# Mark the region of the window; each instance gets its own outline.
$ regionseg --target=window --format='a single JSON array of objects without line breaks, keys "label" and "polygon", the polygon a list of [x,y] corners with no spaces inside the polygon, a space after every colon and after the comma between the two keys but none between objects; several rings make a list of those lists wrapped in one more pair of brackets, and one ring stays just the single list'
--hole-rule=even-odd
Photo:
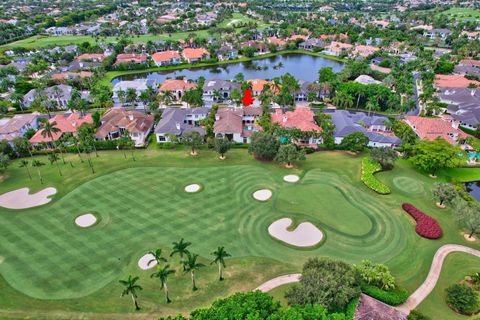
[{"label": "window", "polygon": [[163,142],[166,141],[166,137],[164,136],[157,135],[157,139],[159,142]]}]

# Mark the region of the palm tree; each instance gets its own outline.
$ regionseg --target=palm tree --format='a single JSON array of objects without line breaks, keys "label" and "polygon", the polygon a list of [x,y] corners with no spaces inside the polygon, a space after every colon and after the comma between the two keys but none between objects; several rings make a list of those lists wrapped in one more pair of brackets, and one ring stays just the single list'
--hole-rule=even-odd
[{"label": "palm tree", "polygon": [[170,301],[168,291],[167,284],[168,275],[173,274],[176,272],[174,270],[169,268],[170,267],[168,264],[162,267],[157,267],[157,272],[156,272],[151,275],[152,279],[154,277],[159,279],[161,283],[161,286],[164,290],[167,304],[168,303],[172,302]]},{"label": "palm tree", "polygon": [[166,91],[164,91],[161,97],[162,101],[166,104],[164,105],[170,105],[170,103],[174,100],[174,96],[172,91],[168,90]]},{"label": "palm tree", "polygon": [[161,249],[157,249],[154,251],[149,251],[148,254],[151,254],[153,257],[154,258],[149,261],[148,260],[147,266],[148,266],[152,263],[156,261],[158,265],[159,264],[162,262],[167,262],[167,259],[162,256],[162,251]]},{"label": "palm tree", "polygon": [[57,154],[55,153],[50,153],[48,156],[48,158],[51,164],[55,163],[55,165],[56,165],[59,172],[59,175],[62,176],[62,173],[59,166],[58,167],[58,162],[59,158]]},{"label": "palm tree", "polygon": [[[176,254],[178,254],[180,256],[180,260],[183,265],[184,260],[184,256],[190,253],[187,247],[191,245],[191,243],[189,242],[184,242],[184,240],[182,237],[181,240],[178,242],[174,242],[172,243],[173,245],[172,251],[170,255],[170,257],[172,257]],[[184,265],[184,269],[185,271],[185,267]]]},{"label": "palm tree", "polygon": [[51,121],[47,121],[43,123],[41,135],[45,138],[46,137],[48,137],[51,141],[53,145],[54,141],[53,143],[54,140],[53,135],[58,133],[62,131],[60,129],[56,127],[57,123],[56,121],[50,122]]},{"label": "palm tree", "polygon": [[211,263],[211,264],[215,263],[218,265],[219,273],[219,281],[223,281],[222,273],[222,269],[227,267],[226,266],[224,258],[231,257],[231,255],[227,252],[226,252],[223,246],[222,247],[218,247],[216,251],[212,252],[213,257],[214,255],[214,259]]},{"label": "palm tree", "polygon": [[140,308],[137,301],[137,290],[143,290],[143,289],[140,285],[136,284],[139,278],[137,275],[137,277],[133,277],[129,275],[127,280],[119,280],[120,284],[124,285],[124,289],[121,295],[121,297],[125,296],[126,295],[130,295],[133,301],[135,306],[135,310],[140,310]]},{"label": "palm tree", "polygon": [[184,271],[185,273],[189,272],[191,273],[192,287],[192,291],[196,291],[197,289],[195,281],[195,271],[199,270],[200,268],[204,266],[204,264],[200,263],[197,262],[198,255],[197,254],[193,254],[187,253],[187,259],[183,262],[184,266]]},{"label": "palm tree", "polygon": [[41,174],[40,167],[44,165],[44,163],[43,163],[38,160],[33,160],[32,162],[32,166],[37,168],[38,175],[40,179],[41,184],[43,184],[43,179]]},{"label": "palm tree", "polygon": [[30,162],[24,159],[22,159],[21,161],[20,159],[19,167],[21,168],[25,168],[29,177],[30,180],[32,180],[32,178],[28,167],[29,163]]}]

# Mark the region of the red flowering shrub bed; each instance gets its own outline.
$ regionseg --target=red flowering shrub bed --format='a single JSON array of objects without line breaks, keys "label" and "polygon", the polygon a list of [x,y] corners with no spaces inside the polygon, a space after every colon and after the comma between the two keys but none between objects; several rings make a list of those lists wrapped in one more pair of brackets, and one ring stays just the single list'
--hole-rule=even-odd
[{"label": "red flowering shrub bed", "polygon": [[442,230],[440,226],[436,220],[418,209],[414,205],[407,203],[403,203],[402,207],[408,214],[414,218],[416,222],[416,226],[415,231],[421,236],[425,238],[432,239],[439,239],[442,235]]}]

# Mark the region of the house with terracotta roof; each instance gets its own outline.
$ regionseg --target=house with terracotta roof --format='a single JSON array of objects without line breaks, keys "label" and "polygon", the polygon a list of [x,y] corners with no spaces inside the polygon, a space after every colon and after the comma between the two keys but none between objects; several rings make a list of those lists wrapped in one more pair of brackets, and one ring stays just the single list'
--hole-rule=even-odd
[{"label": "house with terracotta roof", "polygon": [[115,67],[117,65],[129,63],[141,64],[145,64],[147,60],[147,55],[145,54],[126,53],[124,54],[118,54],[116,58],[116,62],[114,63]]},{"label": "house with terracotta roof", "polygon": [[376,52],[380,50],[378,47],[376,47],[369,45],[356,45],[354,49],[351,53],[351,56],[359,56],[365,58]]},{"label": "house with terracotta roof", "polygon": [[470,136],[458,128],[458,122],[453,121],[449,118],[444,119],[442,118],[431,118],[415,116],[407,116],[404,121],[412,128],[419,138],[426,140],[432,141],[438,138],[441,138],[447,141],[452,145],[463,144],[463,141]]},{"label": "house with terracotta roof", "polygon": [[329,45],[325,47],[324,53],[328,55],[339,56],[343,54],[345,54],[349,52],[353,49],[353,45],[345,43],[334,41],[332,41]]},{"label": "house with terracotta roof", "polygon": [[267,43],[280,47],[280,48],[285,46],[287,43],[288,42],[283,39],[282,39],[275,37],[268,37],[267,39]]},{"label": "house with terracotta roof", "polygon": [[181,57],[178,51],[171,50],[169,51],[158,52],[152,55],[152,59],[154,63],[158,66],[176,64],[180,63],[181,59]]},{"label": "house with terracotta roof", "polygon": [[185,60],[189,63],[193,63],[208,59],[210,58],[210,54],[209,53],[206,49],[202,48],[186,48],[182,51],[182,55]]},{"label": "house with terracotta roof", "polygon": [[186,91],[194,89],[198,86],[197,85],[196,83],[189,82],[186,80],[172,79],[168,79],[164,81],[164,83],[160,86],[159,90],[159,94],[162,94],[166,92],[166,91],[170,91],[173,95],[175,100],[179,101],[180,100],[181,100],[185,92]]},{"label": "house with terracotta roof", "polygon": [[52,133],[52,138],[42,135],[44,129],[40,128],[29,140],[32,145],[37,145],[41,143],[45,143],[50,144],[60,139],[65,134],[69,134],[76,135],[78,128],[84,123],[88,123],[93,124],[93,120],[90,114],[84,114],[78,112],[74,113],[70,113],[60,114],[56,115],[48,120],[49,123],[56,123],[55,127],[59,129],[60,131],[56,133]]},{"label": "house with terracotta roof", "polygon": [[480,81],[470,80],[465,77],[466,76],[460,75],[450,75],[436,74],[435,77],[434,82],[434,86],[441,89],[444,88],[467,88],[472,86],[476,87],[480,87]]},{"label": "house with terracotta roof", "polygon": [[76,57],[76,60],[81,61],[88,61],[99,62],[103,61],[106,57],[104,54],[90,53],[85,53]]},{"label": "house with terracotta roof", "polygon": [[258,117],[262,115],[262,109],[258,107],[245,107],[241,108],[219,108],[216,114],[214,129],[215,136],[218,138],[225,138],[238,143],[250,143],[250,138],[254,132],[260,131],[261,127],[256,124]]},{"label": "house with terracotta roof", "polygon": [[[281,109],[276,109],[271,115],[271,120],[273,124],[277,124],[283,128],[298,129],[302,132],[306,133],[304,138],[302,138],[295,142],[301,145],[312,147],[316,147],[323,142],[319,135],[322,131],[321,127],[316,124],[314,117],[314,112],[310,108],[306,107],[296,107],[294,111],[289,111],[285,112]],[[311,137],[310,133],[314,133]]]},{"label": "house with terracotta roof", "polygon": [[253,96],[257,96],[260,95],[266,85],[272,86],[272,82],[267,81],[263,79],[250,79],[252,80],[247,80],[247,83],[251,86],[252,94]]},{"label": "house with terracotta roof", "polygon": [[97,130],[95,136],[98,140],[115,140],[121,137],[128,131],[129,136],[134,142],[136,147],[141,147],[145,146],[147,137],[152,130],[154,122],[154,116],[139,111],[131,110],[127,110],[123,108],[111,108],[101,117],[101,125]]},{"label": "house with terracotta roof", "polygon": [[54,80],[58,81],[65,80],[70,80],[80,78],[89,78],[93,76],[93,72],[86,71],[74,72],[70,72],[69,71],[65,72],[55,73],[51,74],[51,79]]}]

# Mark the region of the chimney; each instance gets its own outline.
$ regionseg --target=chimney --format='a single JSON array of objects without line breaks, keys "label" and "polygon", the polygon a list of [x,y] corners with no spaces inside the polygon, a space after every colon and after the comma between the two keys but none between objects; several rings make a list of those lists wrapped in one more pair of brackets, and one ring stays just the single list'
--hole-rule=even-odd
[{"label": "chimney", "polygon": [[287,122],[287,118],[285,114],[283,117],[283,121],[284,123]]},{"label": "chimney", "polygon": [[177,122],[175,124],[177,130],[180,130],[180,124],[181,123]]},{"label": "chimney", "polygon": [[134,118],[133,114],[129,114],[128,117],[131,122],[132,120],[133,122]]},{"label": "chimney", "polygon": [[76,127],[76,123],[77,125],[76,121],[72,121],[72,126],[75,127]]}]

